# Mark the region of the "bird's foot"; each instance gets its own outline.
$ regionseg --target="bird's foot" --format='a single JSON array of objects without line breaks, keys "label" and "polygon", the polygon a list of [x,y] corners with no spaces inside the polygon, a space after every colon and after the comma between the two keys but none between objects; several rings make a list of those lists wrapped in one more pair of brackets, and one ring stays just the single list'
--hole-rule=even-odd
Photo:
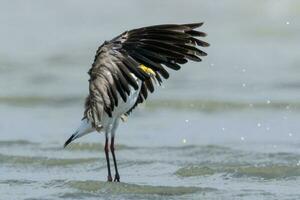
[{"label": "bird's foot", "polygon": [[120,182],[120,178],[119,174],[116,174],[114,180],[114,182]]},{"label": "bird's foot", "polygon": [[110,174],[107,178],[107,182],[112,182],[112,178]]}]

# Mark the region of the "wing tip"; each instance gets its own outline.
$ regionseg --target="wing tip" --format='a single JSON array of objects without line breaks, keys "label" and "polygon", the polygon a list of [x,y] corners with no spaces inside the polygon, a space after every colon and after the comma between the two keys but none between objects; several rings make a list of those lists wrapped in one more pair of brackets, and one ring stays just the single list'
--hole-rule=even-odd
[{"label": "wing tip", "polygon": [[203,21],[201,22],[192,23],[186,24],[182,24],[182,26],[187,26],[192,29],[195,29],[200,27],[203,26],[204,22]]}]

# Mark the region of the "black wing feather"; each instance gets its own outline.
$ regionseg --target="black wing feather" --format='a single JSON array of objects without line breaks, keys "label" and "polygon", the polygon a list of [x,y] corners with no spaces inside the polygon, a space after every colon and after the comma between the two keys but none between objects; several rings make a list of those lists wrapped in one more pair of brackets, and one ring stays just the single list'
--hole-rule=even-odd
[{"label": "black wing feather", "polygon": [[[92,67],[89,73],[91,77],[90,82],[90,94],[86,102],[85,117],[92,121],[94,126],[98,127],[101,123],[103,111],[111,116],[115,106],[118,106],[118,94],[126,103],[131,87],[138,90],[138,85],[133,75],[142,81],[141,88],[138,98],[134,106],[127,113],[131,112],[137,105],[145,100],[148,96],[148,91],[152,93],[155,89],[153,82],[155,79],[160,85],[162,82],[161,76],[166,79],[170,77],[166,68],[177,70],[181,69],[181,65],[191,60],[198,62],[202,60],[200,57],[208,55],[205,52],[197,48],[197,46],[206,47],[210,45],[206,42],[202,41],[197,37],[204,37],[206,34],[195,29],[203,25],[203,23],[194,23],[190,24],[168,24],[151,26],[130,30],[121,34],[110,41],[106,42],[98,48]],[[150,73],[140,66],[144,65],[153,71]]]}]

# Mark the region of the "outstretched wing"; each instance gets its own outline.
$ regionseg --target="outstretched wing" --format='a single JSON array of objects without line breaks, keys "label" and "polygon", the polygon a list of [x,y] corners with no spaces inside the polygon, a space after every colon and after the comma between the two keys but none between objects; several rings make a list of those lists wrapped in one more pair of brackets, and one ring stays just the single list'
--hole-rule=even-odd
[{"label": "outstretched wing", "polygon": [[110,117],[114,109],[118,104],[118,97],[117,92],[122,97],[123,101],[127,101],[127,97],[130,92],[130,86],[138,90],[138,85],[131,75],[131,73],[142,81],[142,87],[136,105],[144,101],[148,95],[148,91],[154,92],[153,77],[160,83],[162,82],[162,77],[166,79],[170,76],[166,69],[180,70],[180,64],[185,64],[188,60],[201,61],[201,56],[206,56],[207,54],[196,47],[198,46],[207,47],[209,44],[197,38],[207,36],[204,32],[194,30],[204,23],[196,23],[192,24],[184,24],[180,25],[172,24],[160,25],[145,27],[124,32],[112,40],[101,45],[97,51],[93,65],[89,72],[91,78],[90,79],[89,95],[86,101],[86,107],[84,117],[88,118],[96,128],[101,126],[101,117],[105,111]]}]

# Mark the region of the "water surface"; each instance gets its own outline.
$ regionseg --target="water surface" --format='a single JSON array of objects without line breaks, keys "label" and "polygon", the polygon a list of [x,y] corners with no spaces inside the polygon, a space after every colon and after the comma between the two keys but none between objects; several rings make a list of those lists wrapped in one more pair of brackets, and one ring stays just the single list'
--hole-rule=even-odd
[{"label": "water surface", "polygon": [[[2,26],[0,36],[0,199],[182,199],[300,199],[300,148],[299,120],[300,116],[299,23],[300,4],[297,0],[273,1],[195,1],[166,0],[110,2],[98,1],[39,1],[24,1],[0,2],[0,21]],[[82,116],[84,99],[88,92],[87,72],[90,67],[97,47],[103,42],[128,29],[152,24],[197,22],[205,21],[204,29],[208,34],[207,40],[212,46],[205,50],[209,56],[201,63],[191,63],[184,65],[179,73],[171,72],[171,78],[150,97],[147,103],[134,111],[127,122],[121,124],[117,134],[117,155],[122,183],[106,183],[106,165],[103,149],[103,135],[91,134],[64,149],[63,144],[77,126]]]}]

